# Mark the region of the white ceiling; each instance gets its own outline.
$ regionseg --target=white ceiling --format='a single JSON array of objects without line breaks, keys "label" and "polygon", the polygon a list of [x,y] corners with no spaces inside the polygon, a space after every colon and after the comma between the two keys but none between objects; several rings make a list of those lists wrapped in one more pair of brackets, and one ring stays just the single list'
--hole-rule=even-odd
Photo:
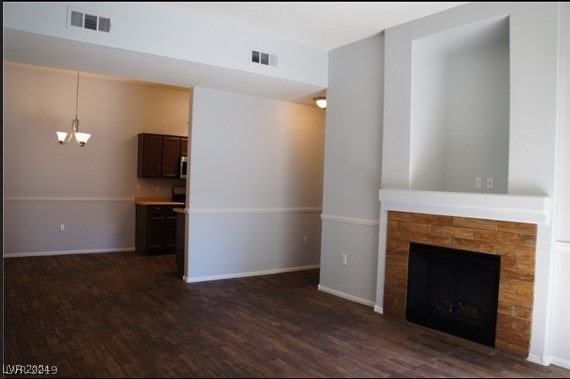
[{"label": "white ceiling", "polygon": [[379,34],[384,29],[464,4],[466,2],[175,2],[164,2],[163,5],[224,21],[293,40],[303,42],[323,49],[329,50]]},{"label": "white ceiling", "polygon": [[[257,96],[311,104],[313,96],[324,94],[322,87],[210,66],[97,45],[92,45],[4,28],[4,60],[27,64],[95,74],[113,77],[188,88],[193,86],[215,88]],[[181,12],[190,12],[203,17],[209,17],[292,40],[329,50],[379,34],[387,28],[463,4],[458,2],[241,2],[161,2],[160,6],[171,7]]]}]

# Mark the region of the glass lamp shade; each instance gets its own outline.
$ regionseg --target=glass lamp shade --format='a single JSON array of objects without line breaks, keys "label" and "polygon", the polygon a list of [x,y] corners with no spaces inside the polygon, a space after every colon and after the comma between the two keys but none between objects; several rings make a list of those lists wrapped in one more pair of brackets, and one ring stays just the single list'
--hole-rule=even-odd
[{"label": "glass lamp shade", "polygon": [[82,147],[84,147],[86,143],[89,139],[91,136],[91,134],[85,133],[76,132],[75,135],[76,140],[78,144]]},{"label": "glass lamp shade", "polygon": [[60,144],[63,144],[65,142],[67,135],[67,133],[65,132],[59,132],[58,130],[57,134],[58,140]]}]

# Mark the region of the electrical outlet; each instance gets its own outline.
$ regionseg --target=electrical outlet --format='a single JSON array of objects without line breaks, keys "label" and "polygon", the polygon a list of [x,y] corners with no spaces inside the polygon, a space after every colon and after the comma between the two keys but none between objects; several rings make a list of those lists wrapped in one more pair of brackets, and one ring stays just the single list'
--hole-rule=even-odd
[{"label": "electrical outlet", "polygon": [[307,235],[305,235],[303,239],[303,244],[306,245],[309,243],[309,236]]},{"label": "electrical outlet", "polygon": [[347,263],[347,254],[341,254],[341,264],[346,265]]},{"label": "electrical outlet", "polygon": [[60,232],[64,232],[65,230],[65,224],[61,224],[60,227]]}]

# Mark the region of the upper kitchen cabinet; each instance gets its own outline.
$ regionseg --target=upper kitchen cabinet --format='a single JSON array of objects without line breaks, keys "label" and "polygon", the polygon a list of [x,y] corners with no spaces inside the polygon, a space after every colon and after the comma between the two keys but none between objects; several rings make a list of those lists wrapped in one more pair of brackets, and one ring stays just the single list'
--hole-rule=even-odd
[{"label": "upper kitchen cabinet", "polygon": [[138,159],[137,176],[144,178],[168,178],[175,179],[179,178],[180,155],[186,155],[188,142],[186,137],[179,136],[152,134],[143,133],[138,135]]}]

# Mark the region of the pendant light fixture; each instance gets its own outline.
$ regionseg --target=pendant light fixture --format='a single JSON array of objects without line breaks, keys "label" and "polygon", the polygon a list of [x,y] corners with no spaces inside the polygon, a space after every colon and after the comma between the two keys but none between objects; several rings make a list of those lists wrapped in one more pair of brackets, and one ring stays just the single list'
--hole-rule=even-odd
[{"label": "pendant light fixture", "polygon": [[71,133],[59,132],[61,131],[56,132],[58,138],[59,144],[65,144],[71,141],[71,139],[75,137],[76,142],[80,147],[84,147],[87,142],[91,136],[91,134],[79,132],[79,122],[77,114],[78,112],[78,106],[79,84],[79,72],[77,72],[76,100],[75,114],[75,118],[72,122],[71,129]]}]

